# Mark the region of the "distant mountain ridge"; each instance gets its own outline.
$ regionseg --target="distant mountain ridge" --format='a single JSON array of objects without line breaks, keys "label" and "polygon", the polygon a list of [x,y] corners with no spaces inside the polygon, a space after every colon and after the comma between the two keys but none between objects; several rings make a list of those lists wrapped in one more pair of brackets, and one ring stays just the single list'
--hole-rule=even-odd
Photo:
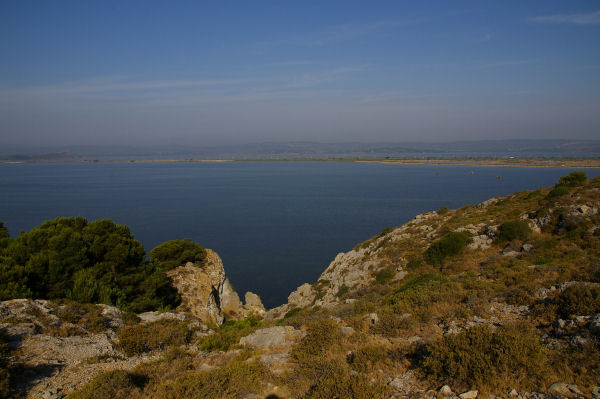
[{"label": "distant mountain ridge", "polygon": [[121,146],[117,145],[105,146],[86,145],[68,146],[57,148],[11,148],[12,155],[0,155],[0,159],[18,161],[65,160],[77,158],[77,153],[86,158],[113,158],[118,159],[135,158],[176,159],[194,158],[199,159],[235,159],[268,158],[321,157],[401,156],[441,156],[445,157],[478,156],[506,156],[510,154],[517,156],[571,156],[594,157],[600,156],[600,140],[577,140],[555,139],[542,140],[530,139],[518,140],[471,140],[440,142],[349,142],[329,143],[308,141],[286,142],[268,142],[209,146],[175,144],[159,145]]}]

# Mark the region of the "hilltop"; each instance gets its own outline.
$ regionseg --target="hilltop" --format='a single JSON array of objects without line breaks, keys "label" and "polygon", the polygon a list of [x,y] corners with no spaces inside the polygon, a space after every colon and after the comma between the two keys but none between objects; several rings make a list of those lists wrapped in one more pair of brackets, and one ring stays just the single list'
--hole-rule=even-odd
[{"label": "hilltop", "polygon": [[286,304],[266,312],[256,295],[246,294],[244,305],[227,279],[216,253],[193,246],[193,260],[169,245],[153,252],[155,263],[142,266],[158,273],[163,272],[179,296],[149,295],[166,291],[132,291],[117,283],[114,287],[147,311],[155,303],[164,305],[161,312],[132,313],[127,304],[97,305],[60,300],[12,299],[1,303],[0,315],[6,343],[1,388],[6,395],[17,395],[19,390],[28,397],[113,398],[371,398],[495,397],[536,398],[559,397],[600,397],[600,177],[589,181],[583,173],[573,173],[560,179],[554,187],[517,193],[454,210],[443,208],[420,215],[402,226],[388,229],[336,257],[316,282],[304,284],[291,293]]}]

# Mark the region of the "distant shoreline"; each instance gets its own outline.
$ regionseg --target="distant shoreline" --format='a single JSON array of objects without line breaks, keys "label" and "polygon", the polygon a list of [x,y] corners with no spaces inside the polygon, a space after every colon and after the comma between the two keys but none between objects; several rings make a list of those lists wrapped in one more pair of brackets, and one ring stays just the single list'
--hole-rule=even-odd
[{"label": "distant shoreline", "polygon": [[462,166],[485,167],[520,167],[543,168],[600,168],[600,158],[433,158],[429,159],[409,158],[373,158],[369,159],[361,158],[261,158],[243,159],[239,158],[227,159],[80,159],[68,160],[64,159],[56,160],[0,160],[0,163],[11,164],[38,163],[213,163],[236,162],[345,162],[368,163],[399,165]]}]

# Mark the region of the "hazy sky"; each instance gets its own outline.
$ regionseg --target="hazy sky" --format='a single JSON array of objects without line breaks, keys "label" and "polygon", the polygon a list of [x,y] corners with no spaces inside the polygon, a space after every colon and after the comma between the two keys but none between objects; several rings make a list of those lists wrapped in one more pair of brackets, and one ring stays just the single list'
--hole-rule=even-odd
[{"label": "hazy sky", "polygon": [[126,1],[55,1],[0,0],[0,154],[3,145],[130,144],[214,144],[301,140],[334,141],[430,141],[464,139],[531,138],[600,138],[600,1],[590,1],[338,1]]}]

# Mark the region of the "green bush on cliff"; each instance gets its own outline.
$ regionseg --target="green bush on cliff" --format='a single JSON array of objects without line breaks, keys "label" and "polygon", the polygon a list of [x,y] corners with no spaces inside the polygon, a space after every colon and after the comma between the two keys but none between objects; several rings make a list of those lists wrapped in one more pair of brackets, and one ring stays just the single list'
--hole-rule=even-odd
[{"label": "green bush on cliff", "polygon": [[162,320],[154,322],[127,326],[121,329],[118,334],[119,342],[118,347],[128,356],[137,355],[159,349],[163,349],[172,346],[182,345],[188,342],[190,337],[191,332],[188,328],[187,323],[175,320]]},{"label": "green bush on cliff", "polygon": [[495,391],[499,389],[509,389],[519,385],[523,388],[533,388],[539,383],[546,366],[546,358],[544,349],[538,336],[530,327],[520,324],[499,327],[495,330],[487,325],[479,325],[459,333],[446,335],[439,340],[427,346],[425,354],[421,362],[422,369],[431,377],[441,382],[463,389],[474,387],[491,389]]},{"label": "green bush on cliff", "polygon": [[560,177],[558,182],[556,183],[555,187],[563,186],[570,187],[575,187],[583,185],[588,179],[586,172],[576,171],[564,176]]},{"label": "green bush on cliff", "polygon": [[516,239],[523,240],[527,238],[531,234],[531,230],[529,226],[525,221],[519,220],[514,220],[512,221],[508,221],[500,225],[499,230],[499,235],[498,237],[499,241],[506,241],[510,242]]},{"label": "green bush on cliff", "polygon": [[552,190],[551,190],[546,198],[550,199],[558,197],[563,196],[570,193],[571,188],[583,185],[588,179],[586,172],[573,172],[569,174],[561,177],[560,177],[558,182],[557,182]]},{"label": "green bush on cliff", "polygon": [[271,378],[271,374],[264,364],[260,362],[233,361],[224,366],[213,370],[201,372],[193,372],[161,385],[157,389],[157,397],[169,399],[233,398],[254,397],[253,393],[258,393],[264,390],[267,383]]},{"label": "green bush on cliff", "polygon": [[151,250],[149,254],[150,260],[158,262],[164,270],[169,270],[184,264],[187,262],[192,262],[199,265],[203,263],[206,257],[206,251],[203,247],[189,239],[173,240],[162,243]]},{"label": "green bush on cliff", "polygon": [[206,336],[200,339],[199,344],[200,349],[206,351],[226,351],[238,343],[241,337],[248,335],[260,328],[263,324],[259,319],[253,316],[250,316],[245,319],[237,321],[227,321],[223,323],[215,333]]},{"label": "green bush on cliff", "polygon": [[584,284],[574,284],[565,289],[558,297],[555,302],[558,304],[558,314],[564,318],[576,315],[586,315],[600,312],[600,287]]},{"label": "green bush on cliff", "polygon": [[424,255],[425,260],[432,265],[440,265],[447,257],[457,255],[467,246],[470,241],[471,237],[470,233],[466,232],[449,232],[428,248]]},{"label": "green bush on cliff", "polygon": [[176,305],[178,301],[177,293],[170,285],[168,279],[158,264],[146,261],[144,248],[140,242],[134,239],[127,226],[119,225],[107,219],[90,222],[80,217],[62,217],[48,221],[28,232],[23,232],[16,238],[2,238],[3,243],[0,247],[0,300],[25,297],[51,299],[67,298],[84,303],[106,303],[137,312]]},{"label": "green bush on cliff", "polygon": [[128,399],[132,397],[132,394],[139,394],[141,388],[145,382],[144,378],[135,374],[130,373],[124,370],[113,370],[101,374],[96,377],[81,389],[68,395],[68,399],[103,399],[107,398],[116,399]]}]

